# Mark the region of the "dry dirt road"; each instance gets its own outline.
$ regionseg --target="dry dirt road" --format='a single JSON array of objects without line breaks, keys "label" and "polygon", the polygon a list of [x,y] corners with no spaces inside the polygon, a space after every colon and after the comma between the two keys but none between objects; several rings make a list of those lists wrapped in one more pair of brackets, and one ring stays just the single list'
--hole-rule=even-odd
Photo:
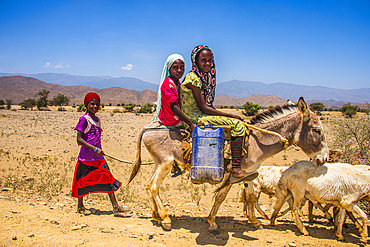
[{"label": "dry dirt road", "polygon": [[[153,165],[144,166],[130,186],[122,186],[116,195],[121,205],[127,206],[132,210],[119,217],[115,217],[106,194],[91,194],[86,200],[86,207],[98,209],[97,213],[89,216],[82,216],[76,213],[76,200],[69,196],[73,172],[79,148],[76,143],[76,134],[73,129],[82,113],[75,112],[62,112],[14,111],[0,110],[0,246],[177,246],[335,246],[360,246],[359,234],[352,223],[347,221],[348,227],[344,229],[345,242],[338,242],[331,224],[327,222],[319,211],[315,210],[316,224],[308,224],[307,217],[302,218],[310,236],[303,236],[295,225],[290,214],[278,220],[276,226],[270,226],[268,221],[260,217],[264,230],[257,230],[242,216],[242,206],[238,201],[239,184],[234,186],[219,211],[217,221],[221,231],[221,235],[214,235],[208,232],[208,225],[206,218],[211,208],[213,191],[216,187],[208,184],[194,185],[188,180],[186,174],[176,178],[167,177],[160,190],[161,197],[172,219],[172,231],[164,231],[152,219],[145,187],[153,171]],[[125,160],[133,160],[136,146],[136,136],[139,130],[151,120],[151,115],[115,114],[105,111],[98,114],[102,121],[104,131],[102,141],[104,151]],[[263,165],[292,165],[296,160],[308,159],[299,149],[291,148],[264,162]],[[107,159],[112,172],[116,178],[125,184],[129,174],[130,165]],[[260,200],[262,208],[270,215],[274,201],[263,194]],[[143,149],[143,161],[151,161],[147,151]]]}]

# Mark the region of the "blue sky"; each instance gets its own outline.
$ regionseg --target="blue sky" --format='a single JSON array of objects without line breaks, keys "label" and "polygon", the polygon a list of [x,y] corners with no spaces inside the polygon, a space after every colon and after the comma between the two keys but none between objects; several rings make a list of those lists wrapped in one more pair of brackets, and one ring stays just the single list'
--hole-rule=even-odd
[{"label": "blue sky", "polygon": [[95,76],[132,77],[158,84],[163,66],[167,56],[173,53],[180,53],[185,57],[187,71],[191,68],[190,55],[192,49],[199,44],[205,44],[211,47],[215,56],[218,83],[231,80],[260,81],[266,83],[284,82],[305,85],[321,85],[336,88],[370,88],[370,1],[309,1],[216,1],[94,1],[34,1],[0,0],[0,73],[65,73],[74,75]]}]

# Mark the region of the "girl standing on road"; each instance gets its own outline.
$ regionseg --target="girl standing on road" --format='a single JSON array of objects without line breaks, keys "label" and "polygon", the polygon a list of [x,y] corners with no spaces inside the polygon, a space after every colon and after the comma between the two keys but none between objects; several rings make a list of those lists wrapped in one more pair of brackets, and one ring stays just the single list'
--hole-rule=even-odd
[{"label": "girl standing on road", "polygon": [[105,159],[101,144],[101,133],[102,131],[100,119],[95,115],[98,111],[100,106],[100,98],[98,94],[91,92],[85,95],[84,103],[86,107],[86,113],[80,118],[78,123],[75,128],[77,131],[77,142],[81,147],[78,158],[73,179],[71,196],[78,198],[78,213],[85,215],[91,214],[91,211],[85,208],[83,202],[83,197],[91,193],[108,193],[110,199],[113,207],[113,213],[116,214],[128,210],[118,205],[114,192],[120,188],[121,182],[115,179],[111,173]]}]

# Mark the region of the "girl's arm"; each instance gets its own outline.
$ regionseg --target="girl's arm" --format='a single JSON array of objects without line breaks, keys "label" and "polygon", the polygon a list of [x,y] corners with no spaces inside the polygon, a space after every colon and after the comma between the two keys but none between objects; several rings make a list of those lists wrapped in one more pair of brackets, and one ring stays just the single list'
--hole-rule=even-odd
[{"label": "girl's arm", "polygon": [[176,104],[175,101],[174,103],[170,103],[170,106],[173,113],[177,115],[180,119],[190,126],[191,130],[197,126],[197,125],[190,120],[181,110]]},{"label": "girl's arm", "polygon": [[196,101],[198,106],[202,112],[203,113],[208,115],[212,115],[223,116],[231,118],[235,118],[239,120],[244,121],[244,119],[240,116],[219,111],[213,108],[206,105],[204,98],[201,93],[201,89],[198,87],[194,86],[190,83],[184,86],[188,87],[187,88],[191,89],[194,97]]},{"label": "girl's arm", "polygon": [[[87,142],[81,137],[83,137],[83,133],[81,131],[77,131],[77,143],[93,151],[96,147],[92,145]],[[97,155],[104,155],[104,153],[102,149],[98,147],[98,148],[96,152]]]}]

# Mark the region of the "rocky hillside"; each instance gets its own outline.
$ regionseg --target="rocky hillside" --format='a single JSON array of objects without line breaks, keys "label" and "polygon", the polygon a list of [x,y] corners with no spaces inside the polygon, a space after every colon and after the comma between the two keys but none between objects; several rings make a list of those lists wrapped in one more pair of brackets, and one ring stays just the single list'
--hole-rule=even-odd
[{"label": "rocky hillside", "polygon": [[157,93],[149,90],[139,91],[132,90],[116,87],[105,89],[100,89],[82,86],[62,86],[41,81],[30,77],[15,76],[4,77],[0,77],[0,99],[6,100],[7,99],[11,99],[14,104],[17,104],[28,98],[38,98],[37,93],[42,90],[45,89],[50,91],[48,98],[51,99],[59,93],[60,93],[70,98],[70,104],[78,104],[82,103],[86,93],[92,91],[96,92],[102,97],[102,103],[108,104],[109,103],[115,104],[122,103],[126,104],[131,103],[142,105],[149,102],[151,103],[156,101]]},{"label": "rocky hillside", "polygon": [[[102,99],[102,102],[106,104],[112,103],[112,105],[133,103],[137,105],[141,105],[155,102],[157,97],[157,92],[149,90],[138,91],[116,87],[101,89],[83,86],[63,86],[44,82],[40,80],[31,77],[17,76],[4,76],[0,78],[0,100],[12,99],[13,104],[17,104],[28,98],[38,98],[37,93],[44,89],[51,91],[48,98],[51,99],[59,93],[60,93],[70,98],[70,104],[78,104],[82,103],[84,97],[87,92],[92,91],[99,93]],[[286,100],[270,95],[254,95],[244,98],[235,98],[225,95],[217,95],[215,101],[215,106],[242,106],[247,102],[251,102],[266,107],[285,104]]]}]

